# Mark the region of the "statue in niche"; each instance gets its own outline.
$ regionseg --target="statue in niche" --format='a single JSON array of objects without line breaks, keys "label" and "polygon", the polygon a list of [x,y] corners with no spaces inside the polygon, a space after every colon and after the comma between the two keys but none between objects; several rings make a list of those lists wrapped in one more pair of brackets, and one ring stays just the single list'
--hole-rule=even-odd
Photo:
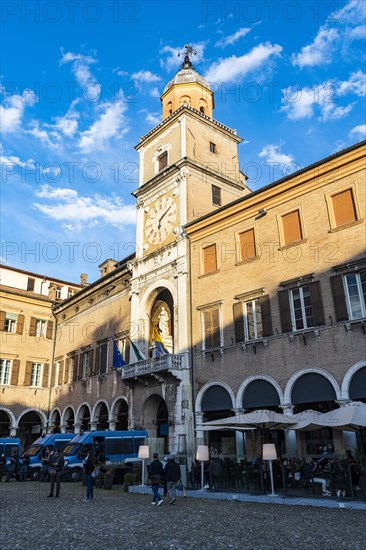
[{"label": "statue in niche", "polygon": [[163,304],[159,313],[158,318],[159,319],[158,324],[159,331],[162,337],[165,337],[170,335],[169,323],[170,319],[169,314],[167,310]]}]

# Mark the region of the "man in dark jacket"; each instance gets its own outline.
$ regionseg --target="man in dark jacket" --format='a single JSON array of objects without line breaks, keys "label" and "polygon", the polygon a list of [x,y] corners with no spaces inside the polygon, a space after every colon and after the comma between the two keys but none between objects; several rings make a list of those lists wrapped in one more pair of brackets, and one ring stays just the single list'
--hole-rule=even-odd
[{"label": "man in dark jacket", "polygon": [[153,498],[152,505],[156,505],[160,506],[163,502],[163,500],[159,492],[159,486],[161,478],[163,471],[163,466],[160,460],[158,460],[158,453],[153,453],[153,460],[148,467],[148,472],[153,494]]},{"label": "man in dark jacket", "polygon": [[18,471],[19,461],[19,456],[17,452],[15,452],[12,456],[10,462],[10,463],[7,469],[7,473],[5,481],[8,482],[12,476],[16,477]]},{"label": "man in dark jacket", "polygon": [[64,468],[64,458],[62,454],[57,448],[54,453],[50,458],[50,481],[51,479],[50,493],[47,497],[53,497],[54,489],[56,483],[56,492],[55,497],[58,498],[60,493],[60,486],[63,468]]},{"label": "man in dark jacket", "polygon": [[167,483],[167,489],[170,499],[170,504],[175,504],[176,500],[176,490],[177,482],[181,479],[181,474],[180,467],[175,460],[175,456],[169,456],[168,461],[163,471],[164,478]]}]

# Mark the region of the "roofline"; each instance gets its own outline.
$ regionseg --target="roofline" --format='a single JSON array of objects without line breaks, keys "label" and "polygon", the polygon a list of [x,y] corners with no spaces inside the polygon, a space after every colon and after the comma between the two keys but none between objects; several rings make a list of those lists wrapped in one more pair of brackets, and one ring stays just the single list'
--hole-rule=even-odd
[{"label": "roofline", "polygon": [[22,298],[32,299],[40,301],[46,302],[52,305],[54,302],[54,300],[52,300],[47,296],[35,293],[24,291],[21,292],[21,289],[17,289],[9,286],[0,284],[0,292],[2,292],[6,294],[14,295],[24,297]]},{"label": "roofline", "polygon": [[297,177],[324,164],[342,156],[343,155],[366,145],[366,139],[349,147],[322,159],[278,180],[259,189],[254,191],[247,195],[229,203],[218,209],[202,216],[185,224],[184,227],[192,227],[193,225],[211,217],[239,203],[249,200],[254,196],[264,192],[270,189]]},{"label": "roofline", "polygon": [[32,276],[46,279],[50,281],[51,282],[57,282],[66,284],[72,286],[76,287],[83,288],[81,284],[79,283],[75,283],[59,279],[42,274],[40,274],[24,270],[3,264],[0,264],[0,268],[3,268],[9,270],[14,271],[28,275],[32,275]]}]

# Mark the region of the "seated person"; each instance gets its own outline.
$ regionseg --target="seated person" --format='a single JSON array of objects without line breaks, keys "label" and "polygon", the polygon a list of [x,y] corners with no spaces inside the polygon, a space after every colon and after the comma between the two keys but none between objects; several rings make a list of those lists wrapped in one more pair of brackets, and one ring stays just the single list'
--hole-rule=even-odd
[{"label": "seated person", "polygon": [[331,492],[327,490],[327,480],[321,477],[316,476],[317,468],[317,464],[313,461],[311,457],[307,457],[303,466],[303,470],[304,478],[310,483],[320,483],[322,486],[322,492],[323,496],[331,496]]}]

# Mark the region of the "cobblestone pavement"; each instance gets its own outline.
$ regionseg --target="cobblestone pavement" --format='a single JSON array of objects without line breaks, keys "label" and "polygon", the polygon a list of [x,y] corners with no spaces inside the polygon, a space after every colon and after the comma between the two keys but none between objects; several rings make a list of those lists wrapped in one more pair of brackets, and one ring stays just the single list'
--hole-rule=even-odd
[{"label": "cobblestone pavement", "polygon": [[151,505],[151,496],[125,493],[120,485],[110,491],[95,488],[94,503],[84,502],[85,488],[80,484],[62,483],[60,498],[47,498],[49,483],[19,482],[0,483],[0,548],[4,550],[87,549],[130,550],[134,548],[159,550],[172,549],[218,550],[223,549],[333,550],[344,549],[366,549],[365,513],[357,510],[283,506],[268,504],[229,502],[178,497],[176,505],[169,505],[168,499],[159,507]]}]

